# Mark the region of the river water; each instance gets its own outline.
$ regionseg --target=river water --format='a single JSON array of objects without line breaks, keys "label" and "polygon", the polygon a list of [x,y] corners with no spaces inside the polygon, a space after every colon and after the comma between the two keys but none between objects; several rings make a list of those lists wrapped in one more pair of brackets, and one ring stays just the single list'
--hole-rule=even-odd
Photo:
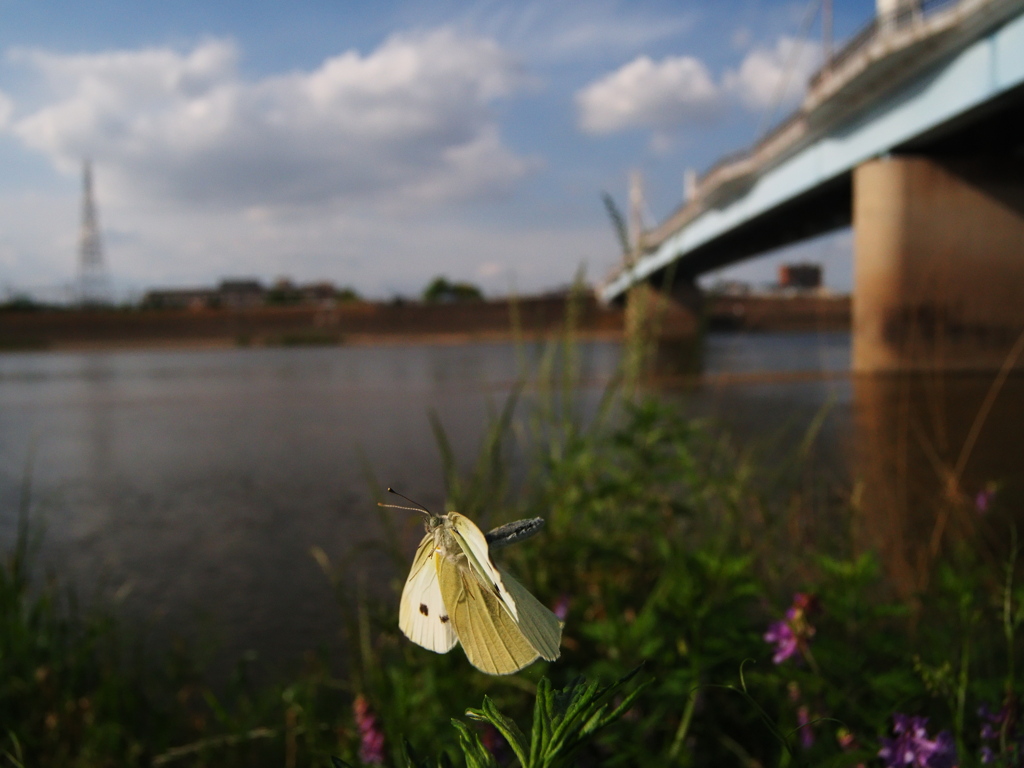
[{"label": "river water", "polygon": [[[319,545],[336,561],[371,551],[380,533],[370,479],[398,487],[434,509],[442,504],[441,460],[427,414],[435,412],[459,457],[468,464],[474,457],[490,415],[501,406],[522,374],[536,368],[545,345],[518,347],[504,342],[454,345],[0,354],[0,543],[7,547],[14,538],[19,500],[29,487],[34,520],[46,526],[39,560],[83,596],[117,601],[132,621],[160,632],[210,636],[232,655],[253,647],[271,664],[286,663],[317,644],[333,644],[339,628],[330,587],[309,551]],[[799,437],[822,408],[828,410],[819,446],[841,477],[852,423],[848,333],[709,335],[704,356],[704,376],[694,385],[664,395],[684,401],[690,412],[719,420],[742,441],[770,443],[778,434]],[[575,395],[584,410],[593,410],[618,367],[620,346],[612,342],[581,342],[578,349],[583,381]],[[393,568],[384,556],[372,560],[369,579],[394,579]],[[410,552],[417,524],[409,522]]]}]

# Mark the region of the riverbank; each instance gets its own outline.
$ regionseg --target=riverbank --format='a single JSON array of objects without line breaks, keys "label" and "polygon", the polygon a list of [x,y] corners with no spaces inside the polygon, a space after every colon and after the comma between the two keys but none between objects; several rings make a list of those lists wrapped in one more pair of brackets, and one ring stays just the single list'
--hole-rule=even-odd
[{"label": "riverbank", "polygon": [[839,295],[795,294],[786,295],[709,296],[705,301],[705,312],[708,328],[717,331],[750,331],[754,332],[775,331],[843,331],[851,329],[851,295]]},{"label": "riverbank", "polygon": [[[221,348],[245,346],[300,346],[396,343],[458,343],[474,340],[505,340],[515,337],[546,337],[564,330],[570,308],[567,297],[559,296],[457,304],[383,303],[353,302],[327,305],[181,310],[97,309],[10,311],[0,313],[0,350],[63,350],[143,348]],[[621,309],[600,306],[589,296],[575,303],[576,327],[585,337],[617,338],[623,326]]]},{"label": "riverbank", "polygon": [[[574,327],[580,338],[591,340],[620,340],[624,330],[624,313],[621,307],[600,305],[592,296],[581,297],[572,307],[566,295],[468,303],[446,304],[349,302],[337,304],[219,309],[70,309],[8,310],[0,312],[0,351],[39,350],[70,351],[120,349],[217,349],[256,346],[309,346],[405,344],[418,343],[441,344],[547,338],[564,331],[570,310],[574,315]],[[705,305],[706,327],[720,331],[842,331],[850,327],[850,300],[848,296],[709,297]]]},{"label": "riverbank", "polygon": [[[639,669],[640,695],[611,710],[625,718],[579,746],[588,765],[726,765],[737,752],[756,765],[863,765],[886,753],[909,721],[922,748],[941,752],[945,765],[1018,765],[1021,736],[1015,709],[1020,687],[1013,671],[1023,649],[1015,546],[1004,556],[1006,536],[1015,536],[1010,511],[995,492],[984,499],[985,517],[979,522],[976,500],[950,498],[942,512],[976,521],[976,534],[920,563],[923,572],[939,575],[910,600],[898,600],[884,576],[884,560],[854,549],[837,514],[861,515],[858,505],[817,492],[824,478],[811,472],[816,446],[793,463],[779,455],[765,467],[751,462],[745,451],[664,402],[620,402],[618,418],[586,426],[533,413],[524,422],[497,424],[475,467],[461,472],[445,457],[446,504],[486,527],[505,520],[543,516],[542,534],[500,552],[501,562],[564,621],[558,660],[531,665],[514,678],[494,678],[473,670],[460,647],[441,655],[409,643],[396,626],[402,580],[374,578],[373,563],[389,559],[404,576],[416,538],[403,535],[409,518],[380,511],[388,531],[375,546],[341,559],[314,543],[312,557],[338,603],[323,599],[320,621],[342,614],[346,652],[332,663],[314,652],[278,679],[253,683],[257,655],[241,656],[229,682],[212,686],[201,651],[179,643],[169,655],[134,656],[116,615],[74,610],[57,578],[34,580],[30,560],[31,499],[22,499],[17,540],[0,565],[0,709],[0,753],[13,765],[133,766],[412,765],[407,755],[479,753],[478,765],[506,765],[520,729],[536,738],[565,721],[546,699],[547,679],[558,689],[583,674],[598,692]],[[537,438],[526,483],[511,495],[501,445],[518,428]],[[496,707],[522,725],[492,715],[489,726],[452,721],[482,701],[485,715]],[[293,613],[280,610],[274,616],[298,635]],[[389,590],[384,597],[366,593],[368,582]],[[1006,742],[992,735],[1005,723]]]}]

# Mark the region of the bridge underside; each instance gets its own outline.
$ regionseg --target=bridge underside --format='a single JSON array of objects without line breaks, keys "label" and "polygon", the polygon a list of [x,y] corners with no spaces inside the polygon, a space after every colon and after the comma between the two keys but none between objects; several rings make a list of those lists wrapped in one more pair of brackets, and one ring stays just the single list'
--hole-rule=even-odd
[{"label": "bridge underside", "polygon": [[653,273],[650,280],[658,286],[671,274],[673,281],[692,282],[700,275],[750,258],[778,248],[849,226],[852,218],[852,175],[848,173],[814,190],[756,218],[720,237],[691,251],[675,263]]},{"label": "bridge underside", "polygon": [[[840,175],[806,193],[756,217],[727,233],[688,252],[674,263],[653,273],[650,279],[656,285],[662,285],[669,276],[675,282],[692,283],[698,276],[791,244],[849,226],[853,223],[852,171]],[[1019,87],[992,102],[893,149],[892,155],[905,154],[953,159],[980,155],[1006,158],[1024,157],[1024,87]]]}]

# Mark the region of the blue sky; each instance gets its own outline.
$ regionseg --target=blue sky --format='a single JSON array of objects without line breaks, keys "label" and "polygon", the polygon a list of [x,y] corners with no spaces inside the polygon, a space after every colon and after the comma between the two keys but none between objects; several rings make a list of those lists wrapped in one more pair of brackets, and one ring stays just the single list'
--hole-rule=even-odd
[{"label": "blue sky", "polygon": [[[436,274],[476,282],[492,295],[535,292],[565,286],[582,266],[593,283],[616,264],[616,242],[599,197],[606,190],[625,206],[629,170],[642,171],[651,224],[680,204],[685,169],[704,170],[723,154],[741,149],[797,102],[800,85],[820,57],[820,24],[805,24],[811,5],[767,0],[582,2],[488,0],[483,2],[127,2],[55,3],[0,0],[0,291],[56,297],[74,283],[83,157],[92,157],[107,262],[120,296],[136,295],[149,286],[205,285],[227,276],[334,281],[372,297],[416,294]],[[769,282],[780,259],[823,259],[829,285],[850,288],[849,232],[734,268],[727,275]],[[869,20],[874,4],[858,0],[837,7],[834,36],[840,41]]]}]

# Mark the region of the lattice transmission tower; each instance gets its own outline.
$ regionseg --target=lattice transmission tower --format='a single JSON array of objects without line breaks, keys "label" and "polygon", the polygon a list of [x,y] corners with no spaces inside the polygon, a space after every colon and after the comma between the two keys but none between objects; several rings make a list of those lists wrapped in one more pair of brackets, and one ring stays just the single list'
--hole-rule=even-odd
[{"label": "lattice transmission tower", "polygon": [[88,159],[83,162],[83,188],[82,219],[79,240],[79,249],[78,302],[83,305],[101,305],[111,303],[111,288],[109,275],[106,268],[93,189],[92,165]]}]

